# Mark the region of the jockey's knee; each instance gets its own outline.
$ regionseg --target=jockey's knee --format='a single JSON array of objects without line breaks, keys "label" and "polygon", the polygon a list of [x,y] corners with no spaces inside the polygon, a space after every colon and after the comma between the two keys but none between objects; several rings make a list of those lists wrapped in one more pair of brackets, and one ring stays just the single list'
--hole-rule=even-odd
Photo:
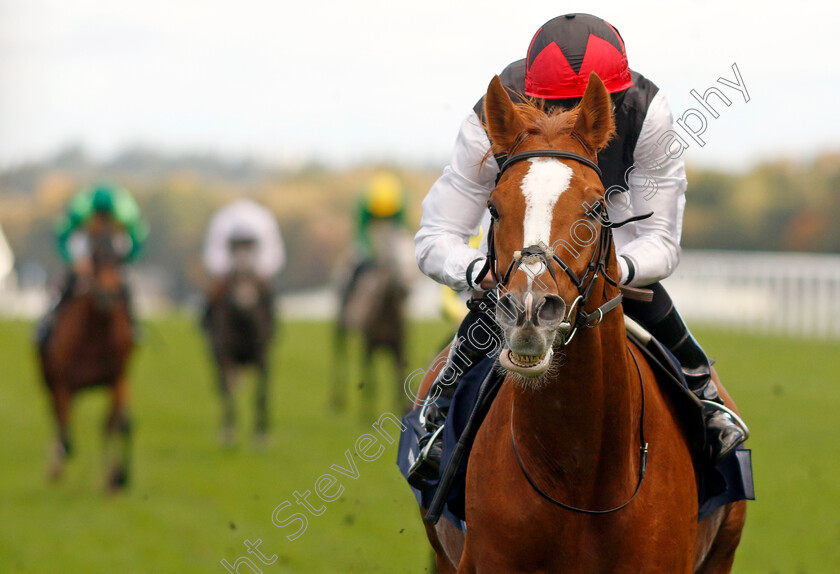
[{"label": "jockey's knee", "polygon": [[651,301],[642,301],[626,299],[622,303],[624,313],[648,329],[652,326],[662,321],[669,313],[673,307],[673,303],[669,295],[661,283],[657,282],[643,288],[653,291],[653,297]]}]

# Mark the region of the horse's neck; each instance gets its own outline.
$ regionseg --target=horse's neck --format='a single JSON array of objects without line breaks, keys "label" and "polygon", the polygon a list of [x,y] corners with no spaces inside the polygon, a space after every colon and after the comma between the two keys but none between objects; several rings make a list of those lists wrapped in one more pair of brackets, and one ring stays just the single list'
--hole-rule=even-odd
[{"label": "horse's neck", "polygon": [[74,329],[84,328],[94,315],[94,307],[91,293],[73,293],[67,299],[58,311],[56,315],[56,319],[73,325]]},{"label": "horse's neck", "polygon": [[253,267],[244,267],[236,269],[236,268],[231,270],[228,275],[228,282],[233,283],[244,281],[254,281],[256,277],[256,274]]},{"label": "horse's neck", "polygon": [[550,381],[539,391],[516,389],[514,398],[513,425],[517,445],[530,474],[535,475],[540,484],[558,484],[586,500],[587,493],[600,492],[609,500],[606,484],[621,488],[618,477],[626,476],[632,482],[636,469],[638,453],[638,430],[640,411],[640,395],[638,378],[627,348],[623,317],[619,310],[608,314],[597,328],[578,331],[576,340],[566,350],[566,354]]},{"label": "horse's neck", "polygon": [[220,299],[231,296],[236,286],[244,283],[248,283],[254,281],[254,276],[250,271],[232,270],[222,277],[213,285],[212,292]]},{"label": "horse's neck", "polygon": [[130,322],[126,310],[116,310],[111,313],[103,314],[97,310],[93,300],[94,295],[90,292],[72,294],[56,313],[51,337],[53,341],[52,345],[58,345],[67,353],[78,353],[80,348],[89,349],[107,342],[97,335],[113,328],[118,315],[122,313],[130,330]]}]

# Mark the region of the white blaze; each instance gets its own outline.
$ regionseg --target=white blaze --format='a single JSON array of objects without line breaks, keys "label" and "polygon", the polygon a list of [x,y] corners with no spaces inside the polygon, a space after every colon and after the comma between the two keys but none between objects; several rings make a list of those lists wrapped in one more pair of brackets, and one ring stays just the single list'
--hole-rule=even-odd
[{"label": "white blaze", "polygon": [[[561,194],[568,189],[573,173],[571,168],[555,159],[543,158],[531,158],[529,170],[522,182],[521,188],[526,204],[524,219],[524,229],[523,246],[539,245],[541,243],[547,246],[551,245],[551,228],[554,207]],[[527,266],[536,274],[540,273],[543,267],[539,264],[532,263]]]}]

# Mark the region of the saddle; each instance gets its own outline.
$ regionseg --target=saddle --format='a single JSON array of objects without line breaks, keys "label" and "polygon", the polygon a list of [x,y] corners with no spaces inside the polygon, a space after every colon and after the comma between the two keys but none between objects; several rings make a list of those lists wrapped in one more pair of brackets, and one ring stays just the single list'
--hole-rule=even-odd
[{"label": "saddle", "polygon": [[[755,499],[751,461],[751,451],[740,447],[717,467],[713,467],[704,460],[705,430],[702,404],[687,386],[678,362],[668,349],[636,322],[625,316],[628,338],[644,355],[655,373],[660,386],[668,395],[677,411],[677,418],[683,426],[693,455],[695,474],[698,486],[698,522],[721,506],[739,500],[751,500]],[[441,461],[441,478],[432,490],[422,491],[412,488],[419,504],[427,511],[427,520],[434,522],[438,516],[444,516],[459,529],[465,530],[465,487],[467,463],[473,440],[506,375],[505,371],[499,368],[495,357],[487,357],[475,365],[462,379],[450,404],[448,416],[443,432],[443,449]],[[420,408],[415,408],[402,419],[406,429],[402,432],[398,452],[397,465],[405,478],[419,453],[419,438],[427,432],[419,417]]]}]

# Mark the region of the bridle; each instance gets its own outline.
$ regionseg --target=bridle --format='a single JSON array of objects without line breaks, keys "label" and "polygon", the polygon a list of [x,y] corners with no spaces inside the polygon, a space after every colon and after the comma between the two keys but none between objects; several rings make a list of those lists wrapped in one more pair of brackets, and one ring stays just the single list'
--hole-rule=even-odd
[{"label": "bridle", "polygon": [[[610,222],[603,200],[598,200],[586,214],[598,219],[602,229],[597,247],[593,251],[587,266],[581,276],[577,275],[566,262],[549,247],[542,244],[527,246],[516,253],[502,276],[498,276],[498,259],[495,247],[494,230],[498,220],[498,213],[489,205],[491,220],[487,238],[488,250],[485,266],[478,281],[490,271],[497,284],[504,288],[523,262],[529,263],[536,259],[543,263],[557,285],[558,279],[551,263],[556,263],[566,274],[578,290],[578,295],[568,310],[558,329],[563,335],[562,345],[568,345],[579,327],[594,328],[600,324],[605,314],[619,306],[622,298],[621,292],[589,314],[584,309],[599,276],[603,275],[606,282],[615,287],[619,283],[609,276],[606,269],[612,247],[612,230],[628,223],[650,217],[652,213],[632,217],[619,223]],[[639,492],[646,475],[648,448],[644,432],[645,400],[644,386],[640,367],[633,353],[628,349],[636,367],[641,393],[641,410],[639,423],[640,455],[636,486],[632,494],[623,504],[603,510],[594,510],[575,507],[555,499],[540,488],[526,470],[517,446],[514,430],[514,401],[511,402],[510,433],[515,457],[522,473],[534,491],[549,502],[566,510],[582,514],[597,515],[609,514],[623,509],[633,501]],[[563,150],[534,150],[512,155],[503,162],[496,180],[497,185],[503,173],[514,163],[531,158],[550,157],[575,160],[592,169],[602,178],[601,171],[595,162],[579,154]]]},{"label": "bridle", "polygon": [[[121,262],[114,245],[114,238],[111,228],[87,234],[90,242],[90,257],[93,264],[93,274],[89,277],[82,276],[77,280],[75,294],[92,294],[96,305],[101,311],[107,311],[119,298],[124,297],[123,284],[124,279],[120,269]],[[101,272],[111,269],[116,273],[118,283],[114,286],[102,286]]]},{"label": "bridle", "polygon": [[[491,217],[487,238],[488,251],[484,266],[480,272],[476,284],[489,272],[498,286],[506,287],[512,276],[524,264],[538,260],[542,262],[556,284],[559,284],[553,263],[563,270],[578,290],[578,295],[570,306],[558,329],[562,335],[562,346],[568,345],[580,327],[592,328],[598,326],[606,313],[615,309],[620,305],[622,298],[621,292],[590,313],[584,309],[598,278],[602,275],[610,285],[617,286],[618,282],[609,276],[606,269],[612,248],[612,230],[628,223],[650,217],[652,213],[632,217],[618,223],[610,222],[603,200],[598,200],[586,214],[598,220],[602,229],[598,242],[583,273],[579,277],[571,268],[552,248],[543,244],[527,246],[515,253],[503,275],[498,276],[498,259],[494,237],[498,214],[492,204],[488,205]],[[523,152],[509,156],[502,164],[496,180],[497,185],[506,170],[515,163],[532,158],[547,158],[572,159],[594,170],[601,179],[603,174],[597,164],[587,157],[570,151],[544,149]]]}]

